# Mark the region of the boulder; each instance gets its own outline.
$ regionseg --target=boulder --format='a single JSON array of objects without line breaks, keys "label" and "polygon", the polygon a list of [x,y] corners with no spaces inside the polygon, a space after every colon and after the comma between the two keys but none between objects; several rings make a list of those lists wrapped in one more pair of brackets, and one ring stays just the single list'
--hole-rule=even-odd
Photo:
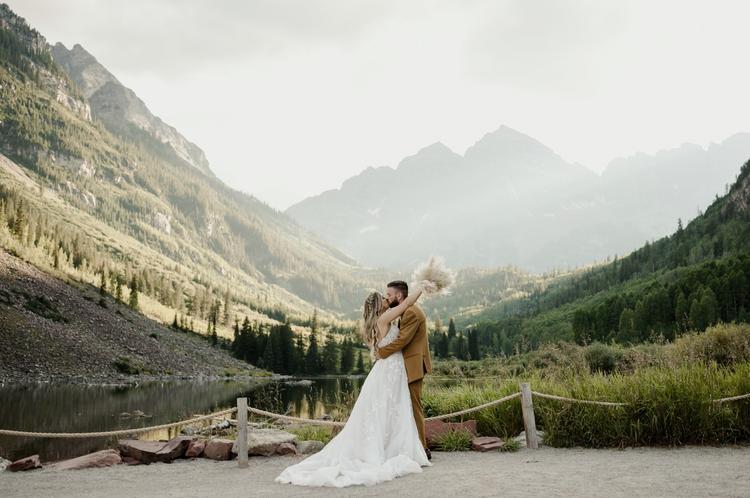
[{"label": "boulder", "polygon": [[122,463],[122,458],[117,450],[108,449],[55,463],[51,468],[55,470],[75,470],[89,468],[106,467]]},{"label": "boulder", "polygon": [[315,440],[311,440],[309,441],[301,441],[296,443],[298,451],[302,454],[309,454],[316,453],[321,450],[325,446],[323,442]]},{"label": "boulder", "polygon": [[281,443],[276,449],[276,453],[280,455],[295,455],[295,456],[300,454],[295,444],[291,443]]},{"label": "boulder", "polygon": [[469,420],[464,422],[454,423],[448,423],[441,420],[430,420],[425,422],[425,437],[429,448],[435,448],[437,444],[436,440],[444,433],[457,430],[466,430],[470,432],[472,436],[477,436],[476,420]]},{"label": "boulder", "polygon": [[198,457],[202,455],[206,446],[206,440],[194,440],[190,442],[190,443],[185,454],[185,458],[194,458]]},{"label": "boulder", "polygon": [[118,450],[123,457],[129,457],[146,464],[157,462],[170,462],[184,455],[192,438],[184,436],[180,436],[167,442],[135,440],[120,440],[118,446]]},{"label": "boulder", "polygon": [[132,457],[126,456],[121,456],[122,462],[122,464],[128,465],[129,466],[136,465],[140,465],[143,463],[142,462]]},{"label": "boulder", "polygon": [[[519,435],[512,439],[518,442],[521,448],[526,448],[527,443],[526,442],[526,438],[525,431],[522,431]],[[537,430],[537,434],[538,440],[540,446],[544,444],[544,432]]]},{"label": "boulder", "polygon": [[208,441],[205,446],[203,453],[203,457],[215,460],[230,460],[232,457],[234,441],[226,439],[215,438]]},{"label": "boulder", "polygon": [[179,436],[172,439],[162,446],[163,447],[157,451],[157,457],[159,462],[170,462],[184,456],[188,448],[190,443],[193,439],[192,437],[184,436]]},{"label": "boulder", "polygon": [[148,441],[128,439],[129,440],[120,440],[118,443],[118,449],[122,457],[128,457],[136,460],[142,463],[149,464],[158,461],[156,454],[164,446],[164,442],[152,441]]},{"label": "boulder", "polygon": [[[274,454],[281,443],[293,443],[296,439],[296,435],[279,429],[255,429],[249,431],[247,436],[248,446],[248,455],[255,455],[270,456]],[[232,448],[232,452],[236,454],[239,453],[236,442]]]},{"label": "boulder", "polygon": [[505,445],[504,441],[497,437],[476,437],[472,439],[472,450],[482,452],[495,450],[499,450]]},{"label": "boulder", "polygon": [[42,467],[40,460],[39,455],[37,454],[13,462],[5,468],[6,470],[14,472],[20,471],[24,471],[36,469]]}]

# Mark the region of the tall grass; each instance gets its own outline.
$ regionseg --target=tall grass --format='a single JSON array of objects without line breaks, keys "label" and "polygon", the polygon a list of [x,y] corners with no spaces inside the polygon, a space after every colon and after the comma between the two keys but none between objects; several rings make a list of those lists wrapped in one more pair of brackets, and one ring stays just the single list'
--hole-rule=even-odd
[{"label": "tall grass", "polygon": [[[447,388],[430,385],[424,396],[425,409],[428,416],[460,410],[493,400],[517,391],[519,382],[530,381],[533,390],[579,399],[626,402],[626,407],[610,407],[579,404],[534,398],[537,426],[545,432],[545,443],[554,446],[616,447],[650,445],[712,444],[750,441],[750,399],[719,404],[711,403],[712,399],[731,396],[750,392],[750,363],[736,364],[729,368],[715,364],[692,363],[678,367],[647,367],[630,374],[617,373],[612,375],[593,373],[551,377],[539,376],[511,378],[498,382]],[[476,419],[480,434],[504,437],[517,435],[523,428],[519,399],[511,401],[464,417]]]}]

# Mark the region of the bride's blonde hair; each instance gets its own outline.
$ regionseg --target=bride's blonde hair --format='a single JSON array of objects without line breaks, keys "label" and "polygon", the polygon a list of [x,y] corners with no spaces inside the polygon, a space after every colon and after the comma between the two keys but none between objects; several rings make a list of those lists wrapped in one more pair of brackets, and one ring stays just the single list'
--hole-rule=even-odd
[{"label": "bride's blonde hair", "polygon": [[363,316],[364,322],[361,334],[364,342],[367,344],[371,351],[374,349],[375,343],[375,339],[377,335],[376,327],[377,321],[382,312],[383,295],[374,290],[367,298],[364,303],[364,307]]}]

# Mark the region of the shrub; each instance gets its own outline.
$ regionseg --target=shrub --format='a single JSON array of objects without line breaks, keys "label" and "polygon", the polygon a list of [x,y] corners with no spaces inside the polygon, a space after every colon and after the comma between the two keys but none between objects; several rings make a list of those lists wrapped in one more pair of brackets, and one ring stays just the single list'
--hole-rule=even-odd
[{"label": "shrub", "polygon": [[702,333],[696,333],[683,336],[676,340],[674,346],[674,356],[676,362],[685,364],[697,362],[709,363],[714,362],[720,365],[727,366],[743,362],[750,362],[750,324],[721,324],[711,327]]},{"label": "shrub", "polygon": [[513,438],[508,438],[504,443],[504,444],[500,449],[501,452],[514,452],[518,451],[521,447],[520,443]]},{"label": "shrub", "polygon": [[140,369],[130,362],[132,361],[127,357],[118,357],[113,363],[114,368],[119,372],[124,374],[133,375],[140,373]]},{"label": "shrub", "polygon": [[594,342],[587,348],[584,355],[589,368],[592,373],[599,372],[608,374],[614,372],[617,366],[618,361],[623,354],[612,346]]},{"label": "shrub", "polygon": [[470,450],[473,437],[470,431],[463,429],[447,431],[437,437],[435,441],[437,449],[441,451],[465,451]]}]

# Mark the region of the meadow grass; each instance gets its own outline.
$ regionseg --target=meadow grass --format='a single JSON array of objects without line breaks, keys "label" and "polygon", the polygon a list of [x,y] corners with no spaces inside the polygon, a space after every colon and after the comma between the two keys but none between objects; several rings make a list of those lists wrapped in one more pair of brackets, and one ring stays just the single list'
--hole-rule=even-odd
[{"label": "meadow grass", "polygon": [[[537,427],[545,432],[545,443],[554,446],[617,447],[651,445],[722,444],[750,441],[750,399],[717,404],[710,400],[750,392],[750,362],[725,367],[715,364],[693,363],[675,367],[647,367],[630,374],[617,373],[610,375],[592,373],[546,377],[537,374],[526,377],[513,377],[502,380],[448,387],[429,385],[424,395],[424,405],[427,416],[448,413],[478,405],[518,391],[520,382],[530,382],[533,390],[572,398],[627,403],[625,407],[608,407],[564,402],[534,397],[534,404]],[[464,417],[476,419],[479,434],[507,438],[517,435],[523,428],[519,399],[514,400]]]},{"label": "meadow grass", "polygon": [[303,425],[299,426],[287,427],[286,430],[296,435],[300,441],[315,440],[320,441],[326,444],[329,442],[332,437],[332,432],[330,427],[326,427],[315,425]]}]

